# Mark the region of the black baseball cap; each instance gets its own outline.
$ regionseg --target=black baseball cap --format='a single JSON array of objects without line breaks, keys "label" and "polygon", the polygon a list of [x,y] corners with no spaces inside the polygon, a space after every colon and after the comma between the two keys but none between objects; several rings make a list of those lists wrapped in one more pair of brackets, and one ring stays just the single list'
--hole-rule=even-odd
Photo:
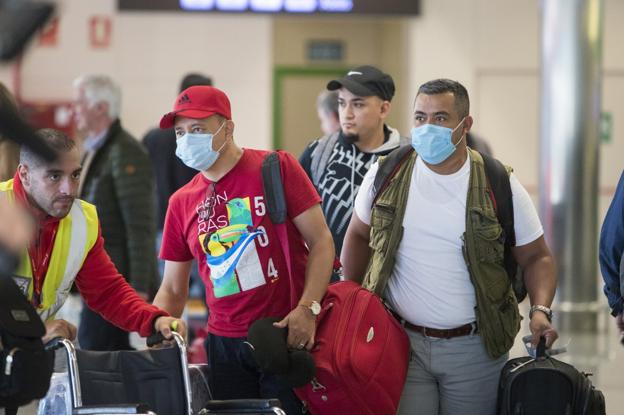
[{"label": "black baseball cap", "polygon": [[339,89],[343,87],[355,95],[364,97],[369,96],[377,96],[383,100],[387,101],[391,101],[395,92],[395,87],[394,82],[391,76],[383,72],[378,68],[368,65],[363,66],[359,66],[350,70],[345,76],[339,79],[330,81],[327,85],[327,89],[331,91]]}]

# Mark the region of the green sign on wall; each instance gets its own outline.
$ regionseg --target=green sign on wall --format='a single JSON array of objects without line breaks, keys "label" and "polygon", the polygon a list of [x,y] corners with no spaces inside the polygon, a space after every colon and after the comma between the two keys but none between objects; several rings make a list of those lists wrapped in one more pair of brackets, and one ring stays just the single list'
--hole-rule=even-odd
[{"label": "green sign on wall", "polygon": [[601,112],[600,131],[600,136],[601,142],[606,143],[611,143],[612,138],[612,134],[613,120],[611,112]]}]

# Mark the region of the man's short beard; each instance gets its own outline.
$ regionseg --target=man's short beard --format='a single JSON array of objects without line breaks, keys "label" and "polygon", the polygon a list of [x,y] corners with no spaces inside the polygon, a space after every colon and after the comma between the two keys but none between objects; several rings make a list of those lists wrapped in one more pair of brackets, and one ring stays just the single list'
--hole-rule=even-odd
[{"label": "man's short beard", "polygon": [[343,137],[347,142],[351,143],[355,143],[359,141],[359,135],[357,134],[347,134],[343,132]]}]

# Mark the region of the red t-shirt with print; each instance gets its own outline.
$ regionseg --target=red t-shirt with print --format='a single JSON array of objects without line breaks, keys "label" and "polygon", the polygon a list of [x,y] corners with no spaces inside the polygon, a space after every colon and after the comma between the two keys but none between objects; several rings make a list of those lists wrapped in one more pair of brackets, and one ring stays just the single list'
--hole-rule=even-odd
[{"label": "red t-shirt with print", "polygon": [[291,309],[291,289],[295,289],[297,300],[301,295],[304,286],[307,250],[302,237],[292,222],[294,218],[320,202],[320,197],[296,159],[286,152],[279,152],[282,178],[288,209],[286,225],[292,265],[292,282],[289,277],[284,255],[274,226],[268,214],[263,189],[261,170],[262,161],[269,152],[244,148],[242,157],[234,167],[217,182],[212,182],[200,173],[171,196],[165,222],[160,258],[171,261],[187,261],[197,258],[200,274],[206,286],[206,296],[210,314],[208,324],[209,331],[217,335],[228,337],[245,337],[250,324],[260,318],[268,316],[285,316]]}]

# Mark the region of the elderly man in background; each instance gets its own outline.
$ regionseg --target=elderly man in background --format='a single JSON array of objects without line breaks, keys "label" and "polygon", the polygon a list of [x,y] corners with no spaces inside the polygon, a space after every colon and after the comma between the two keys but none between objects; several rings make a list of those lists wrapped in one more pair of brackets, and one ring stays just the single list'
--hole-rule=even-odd
[{"label": "elderly man in background", "polygon": [[[105,247],[118,270],[145,300],[154,292],[158,281],[156,260],[153,247],[155,236],[154,197],[154,186],[151,162],[143,146],[123,128],[119,119],[121,107],[121,91],[112,79],[103,75],[91,75],[76,79],[74,83],[74,107],[76,128],[85,134],[83,146],[82,172],[78,194],[80,198],[97,206]],[[78,337],[81,348],[93,350],[131,350],[128,333],[112,325],[85,306],[81,315]]]}]

